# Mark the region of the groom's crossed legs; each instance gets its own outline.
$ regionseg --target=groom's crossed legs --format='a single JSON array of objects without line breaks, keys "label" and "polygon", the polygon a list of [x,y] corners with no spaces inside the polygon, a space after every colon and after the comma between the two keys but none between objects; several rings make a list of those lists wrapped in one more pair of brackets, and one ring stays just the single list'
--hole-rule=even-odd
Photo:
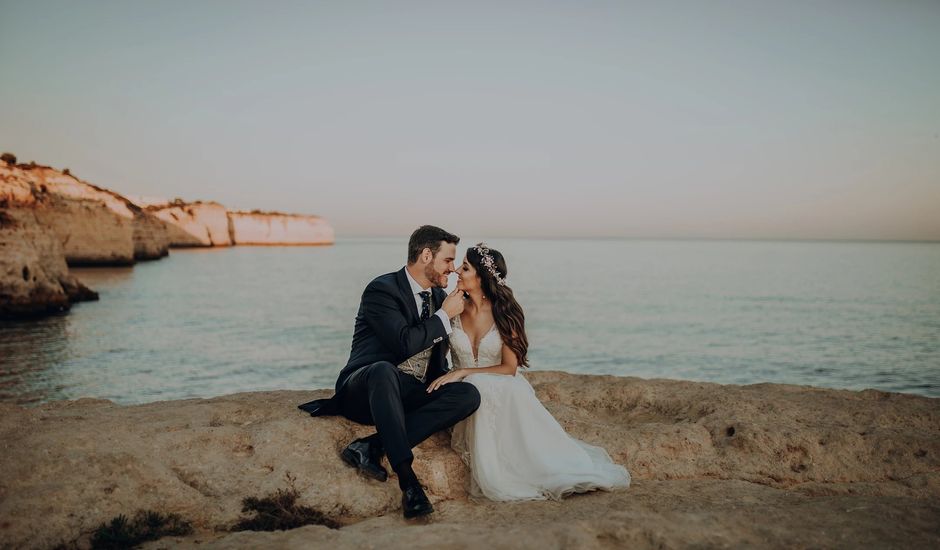
[{"label": "groom's crossed legs", "polygon": [[346,380],[341,392],[341,411],[344,416],[359,423],[375,425],[379,439],[390,464],[398,472],[404,464],[409,472],[413,455],[411,449],[434,433],[451,426],[470,415],[480,406],[480,396],[478,390],[471,384],[464,382],[447,384],[431,393],[427,393],[427,386],[412,376],[402,372],[390,362],[382,361],[359,369]]}]

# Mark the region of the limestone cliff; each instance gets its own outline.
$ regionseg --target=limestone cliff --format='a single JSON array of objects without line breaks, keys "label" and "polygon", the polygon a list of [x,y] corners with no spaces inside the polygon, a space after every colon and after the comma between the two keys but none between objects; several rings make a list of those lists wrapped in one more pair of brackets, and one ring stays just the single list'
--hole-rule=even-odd
[{"label": "limestone cliff", "polygon": [[40,222],[53,230],[62,242],[67,261],[73,265],[129,265],[139,260],[155,259],[168,255],[169,240],[163,223],[121,195],[85,182],[65,171],[37,165],[16,165],[5,169],[18,171],[40,188],[55,196],[65,199],[57,202],[56,208],[45,211]]},{"label": "limestone cliff", "polygon": [[200,201],[189,203],[177,200],[170,203],[154,204],[145,207],[146,210],[164,222],[167,228],[171,246],[179,247],[208,246],[229,246],[233,244],[230,236],[229,219],[225,207],[215,202],[204,202]]},{"label": "limestone cliff", "polygon": [[[229,212],[219,203],[198,201],[190,203],[142,197],[133,200],[75,177],[66,169],[61,171],[34,163],[17,164],[15,156],[5,153],[0,160],[0,292],[0,313],[13,315],[18,312],[30,314],[67,308],[70,301],[96,295],[69,276],[65,265],[132,265],[135,261],[157,259],[167,255],[170,246],[229,246],[234,244],[305,245],[330,244],[334,242],[333,230],[325,220],[315,216],[257,212]],[[25,270],[35,276],[24,275]]]},{"label": "limestone cliff", "polygon": [[61,242],[57,235],[39,220],[56,210],[57,199],[30,182],[28,178],[22,178],[6,169],[6,164],[0,161],[0,316],[39,315],[69,309],[71,302],[97,299],[98,295],[86,287],[76,278],[69,274]]},{"label": "limestone cliff", "polygon": [[188,202],[178,199],[171,201],[154,197],[131,197],[132,201],[166,223],[171,246],[184,247],[244,245],[315,245],[334,244],[334,230],[327,221],[317,216],[256,211],[229,211],[219,203],[202,201]]},{"label": "limestone cliff", "polygon": [[236,245],[322,245],[333,244],[335,239],[333,229],[327,221],[317,216],[254,211],[230,211],[228,215],[232,240]]},{"label": "limestone cliff", "polygon": [[[628,490],[571,497],[563,501],[508,504],[469,501],[466,492],[468,472],[442,432],[417,447],[415,467],[438,511],[423,525],[403,521],[394,477],[385,483],[362,479],[337,457],[344,444],[373,430],[338,417],[312,418],[295,409],[297,404],[331,392],[278,391],[128,406],[92,399],[45,404],[35,408],[0,405],[0,435],[7,449],[0,456],[0,547],[49,546],[86,536],[97,524],[138,509],[175,512],[194,523],[198,532],[189,538],[163,540],[151,547],[274,548],[278,547],[507,548],[854,547],[936,547],[940,540],[940,400],[871,390],[858,392],[769,384],[733,386],[691,382],[536,372],[526,374],[545,406],[573,436],[603,447],[633,473],[634,483]],[[241,499],[284,488],[290,472],[303,501],[345,525],[339,531],[317,526],[272,533],[223,533],[239,517]]]}]

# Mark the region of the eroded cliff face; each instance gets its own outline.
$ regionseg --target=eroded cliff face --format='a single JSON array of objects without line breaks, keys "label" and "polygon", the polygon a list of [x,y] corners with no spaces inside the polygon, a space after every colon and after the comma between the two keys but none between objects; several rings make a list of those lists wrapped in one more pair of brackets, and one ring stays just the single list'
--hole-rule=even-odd
[{"label": "eroded cliff face", "polygon": [[168,233],[171,246],[178,247],[223,246],[229,246],[233,244],[230,235],[229,221],[227,211],[223,205],[213,202],[201,202],[187,203],[180,201],[170,203],[146,205],[146,210],[164,222]]},{"label": "eroded cliff face", "polygon": [[40,221],[56,211],[58,199],[20,175],[8,169],[8,165],[0,161],[0,316],[40,315],[66,310],[72,302],[97,299],[98,295],[86,287],[76,278],[69,274],[62,245],[57,234]]},{"label": "eroded cliff face", "polygon": [[152,214],[145,212],[136,212],[133,227],[134,259],[138,261],[159,259],[168,255],[171,244],[167,225]]},{"label": "eroded cliff face", "polygon": [[151,197],[140,197],[131,199],[148,212],[165,222],[171,246],[184,247],[247,245],[322,245],[333,244],[335,240],[333,229],[327,221],[317,216],[274,212],[246,211],[229,211],[220,203],[203,201],[187,202],[177,199],[172,201]]},{"label": "eroded cliff face", "polygon": [[158,259],[168,254],[169,240],[165,225],[153,216],[119,194],[95,186],[64,172],[42,166],[19,165],[11,169],[19,171],[41,189],[63,200],[56,201],[54,208],[43,211],[40,223],[47,226],[61,239],[67,262],[73,265],[130,265],[139,260]]},{"label": "eroded cliff face", "polygon": [[[572,497],[563,501],[507,504],[469,501],[466,494],[468,472],[442,431],[415,449],[415,469],[438,510],[425,525],[401,520],[399,491],[394,476],[386,483],[363,479],[337,456],[345,444],[374,430],[339,417],[311,418],[296,409],[297,404],[332,392],[277,391],[127,406],[92,399],[44,404],[34,408],[0,405],[0,436],[8,448],[0,457],[0,546],[51,546],[75,537],[120,514],[143,509],[178,513],[194,523],[198,533],[186,539],[160,541],[154,548],[171,545],[248,548],[296,546],[433,548],[450,545],[509,548],[710,547],[925,547],[940,540],[940,399],[872,391],[856,392],[771,384],[744,386],[542,372],[526,373],[541,401],[571,435],[604,448],[634,475],[630,489]],[[338,531],[314,526],[286,532],[223,534],[240,516],[241,500],[286,487],[289,472],[304,503],[347,525]]]},{"label": "eroded cliff face", "polygon": [[[315,216],[252,212],[230,212],[214,201],[189,203],[151,198],[139,198],[133,201],[115,192],[95,186],[69,173],[33,163],[18,165],[12,155],[4,154],[0,164],[0,266],[3,278],[0,282],[0,312],[11,315],[65,309],[71,300],[97,296],[67,274],[63,265],[131,265],[137,261],[157,259],[167,255],[170,246],[229,246],[234,244],[301,245],[333,244],[333,230],[325,220]],[[24,267],[31,275],[22,276]]]},{"label": "eroded cliff face", "polygon": [[335,240],[333,229],[327,221],[317,216],[293,214],[235,211],[228,212],[232,240],[237,245],[324,245],[333,244]]}]

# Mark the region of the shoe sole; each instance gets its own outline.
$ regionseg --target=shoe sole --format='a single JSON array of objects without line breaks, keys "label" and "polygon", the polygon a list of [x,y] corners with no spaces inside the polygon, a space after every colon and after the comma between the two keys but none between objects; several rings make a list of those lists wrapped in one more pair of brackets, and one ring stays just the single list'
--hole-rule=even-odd
[{"label": "shoe sole", "polygon": [[368,478],[383,482],[387,481],[387,476],[383,477],[379,474],[374,475],[365,469],[360,467],[355,457],[350,453],[345,450],[341,452],[341,458],[347,465],[356,469],[360,475],[362,475]]},{"label": "shoe sole", "polygon": [[433,507],[423,511],[414,512],[410,514],[403,512],[405,519],[412,519],[428,515],[434,512]]}]

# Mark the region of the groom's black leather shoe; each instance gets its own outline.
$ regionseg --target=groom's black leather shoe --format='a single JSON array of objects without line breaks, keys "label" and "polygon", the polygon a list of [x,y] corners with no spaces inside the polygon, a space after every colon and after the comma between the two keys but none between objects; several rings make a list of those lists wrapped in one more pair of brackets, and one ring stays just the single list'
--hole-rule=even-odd
[{"label": "groom's black leather shoe", "polygon": [[402,501],[402,506],[404,517],[409,519],[429,514],[433,512],[433,507],[420,484],[411,484],[403,490]]},{"label": "groom's black leather shoe", "polygon": [[357,468],[362,474],[382,482],[386,481],[388,477],[387,470],[380,464],[382,453],[380,448],[376,445],[364,440],[356,440],[349,444],[341,453],[341,457],[344,462],[350,466]]}]

